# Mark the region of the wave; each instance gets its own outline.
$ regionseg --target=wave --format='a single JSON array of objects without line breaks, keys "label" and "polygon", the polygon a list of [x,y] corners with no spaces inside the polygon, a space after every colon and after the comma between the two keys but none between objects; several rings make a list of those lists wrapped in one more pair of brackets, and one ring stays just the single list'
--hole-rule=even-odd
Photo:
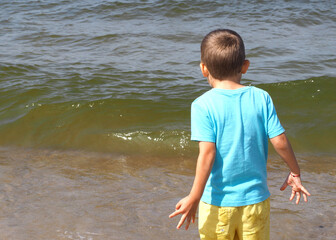
[{"label": "wave", "polygon": [[283,83],[263,84],[258,86],[268,91],[271,95],[276,106],[279,117],[287,132],[287,134],[296,148],[302,151],[320,151],[335,152],[334,148],[336,132],[336,97],[335,93],[336,85],[336,77],[318,77],[305,80],[284,82]]},{"label": "wave", "polygon": [[[195,143],[190,142],[190,104],[200,93],[195,91],[192,95],[176,95],[170,99],[163,96],[159,96],[146,99],[137,98],[129,99],[123,99],[107,98],[95,100],[61,101],[52,97],[46,101],[31,101],[44,94],[43,88],[39,90],[27,89],[19,94],[16,102],[2,98],[0,102],[0,145],[5,146],[10,145],[27,147],[73,149],[80,149],[103,152],[123,152],[127,153],[136,152],[154,154],[192,154],[196,147]],[[336,79],[332,77],[318,77],[310,79],[278,83],[256,85],[270,93],[276,106],[279,117],[295,149],[304,152],[335,152],[336,123],[335,119],[336,99],[335,91],[336,85]]]}]

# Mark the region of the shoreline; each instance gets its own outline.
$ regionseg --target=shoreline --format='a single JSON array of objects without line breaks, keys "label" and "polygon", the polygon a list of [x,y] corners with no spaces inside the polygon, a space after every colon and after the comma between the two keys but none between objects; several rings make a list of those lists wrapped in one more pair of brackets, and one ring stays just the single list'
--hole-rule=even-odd
[{"label": "shoreline", "polygon": [[[128,157],[114,157],[108,154],[90,154],[78,152],[69,152],[42,150],[6,150],[0,148],[0,179],[2,183],[0,191],[0,228],[6,230],[4,237],[8,239],[66,239],[71,236],[77,239],[105,239],[155,239],[160,236],[164,239],[198,239],[197,225],[193,224],[188,231],[174,229],[178,219],[167,218],[177,201],[188,192],[192,182],[195,162],[189,160],[182,161],[175,159],[150,159],[139,156],[132,159]],[[288,201],[290,191],[280,192],[279,189],[287,173],[280,159],[272,158],[270,162],[268,182],[271,193],[271,239],[277,240],[290,238],[295,239],[333,239],[336,233],[336,209],[335,172],[331,169],[314,169],[315,165],[307,164],[307,159],[302,159],[301,165],[304,183],[312,194],[308,203],[301,202],[298,206]],[[320,184],[327,181],[326,185]]]}]

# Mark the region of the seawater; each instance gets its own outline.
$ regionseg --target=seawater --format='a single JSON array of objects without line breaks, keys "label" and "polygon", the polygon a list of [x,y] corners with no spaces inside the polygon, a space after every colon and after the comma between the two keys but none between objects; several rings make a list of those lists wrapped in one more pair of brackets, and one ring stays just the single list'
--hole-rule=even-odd
[{"label": "seawater", "polygon": [[[269,181],[273,196],[273,222],[272,239],[286,239],[294,235],[296,239],[332,239],[335,234],[335,201],[336,85],[336,60],[334,48],[336,44],[336,13],[333,1],[246,1],[242,4],[235,1],[78,1],[0,1],[0,156],[1,181],[0,198],[0,226],[4,239],[155,239],[159,235],[166,239],[197,238],[196,227],[186,233],[174,232],[174,220],[165,219],[178,199],[188,192],[192,182],[197,152],[197,144],[190,141],[190,103],[210,87],[199,71],[200,43],[204,35],[215,28],[229,28],[237,31],[244,38],[247,56],[251,63],[248,73],[243,76],[242,84],[263,88],[271,94],[280,119],[297,154],[308,187],[314,191],[311,203],[298,208],[287,204],[287,196],[279,195],[278,186],[288,171],[270,148]],[[279,231],[276,227],[276,219],[281,219],[287,233]],[[307,225],[309,229],[302,236],[294,233]]]}]

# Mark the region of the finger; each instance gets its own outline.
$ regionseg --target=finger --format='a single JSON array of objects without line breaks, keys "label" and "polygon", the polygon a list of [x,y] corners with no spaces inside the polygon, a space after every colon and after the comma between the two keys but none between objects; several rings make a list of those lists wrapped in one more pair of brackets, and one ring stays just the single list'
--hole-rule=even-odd
[{"label": "finger", "polygon": [[308,189],[305,189],[302,185],[301,190],[301,191],[307,195],[307,196],[311,196],[311,194],[306,190]]},{"label": "finger", "polygon": [[185,229],[188,230],[191,220],[191,217],[187,217],[187,220]]},{"label": "finger", "polygon": [[182,204],[180,200],[176,205],[175,208],[177,211],[181,206]]},{"label": "finger", "polygon": [[300,192],[296,192],[296,196],[297,196],[296,200],[296,204],[299,204],[300,198],[301,200],[301,196]]},{"label": "finger", "polygon": [[192,217],[192,223],[195,223],[195,213]]},{"label": "finger", "polygon": [[285,181],[281,187],[280,190],[283,191],[285,190],[288,185],[287,181]]},{"label": "finger", "polygon": [[169,218],[172,218],[182,213],[181,212],[180,210],[176,210],[176,211],[169,215]]},{"label": "finger", "polygon": [[305,202],[308,202],[308,198],[306,193],[303,193],[303,197]]},{"label": "finger", "polygon": [[289,200],[292,201],[294,199],[295,195],[295,191],[293,189]]},{"label": "finger", "polygon": [[180,228],[183,224],[186,218],[186,216],[187,215],[183,214],[177,226],[177,229],[181,229]]}]

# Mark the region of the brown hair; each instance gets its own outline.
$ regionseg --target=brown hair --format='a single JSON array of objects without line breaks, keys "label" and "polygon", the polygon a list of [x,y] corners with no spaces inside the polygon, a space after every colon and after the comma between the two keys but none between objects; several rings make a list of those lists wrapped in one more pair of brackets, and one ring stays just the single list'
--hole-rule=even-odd
[{"label": "brown hair", "polygon": [[243,41],[239,34],[234,31],[227,29],[218,29],[211,32],[205,36],[201,44],[201,59],[202,63],[206,66],[210,74],[215,78],[219,80],[226,78],[224,77],[234,76],[240,73],[245,59],[245,49]]}]

